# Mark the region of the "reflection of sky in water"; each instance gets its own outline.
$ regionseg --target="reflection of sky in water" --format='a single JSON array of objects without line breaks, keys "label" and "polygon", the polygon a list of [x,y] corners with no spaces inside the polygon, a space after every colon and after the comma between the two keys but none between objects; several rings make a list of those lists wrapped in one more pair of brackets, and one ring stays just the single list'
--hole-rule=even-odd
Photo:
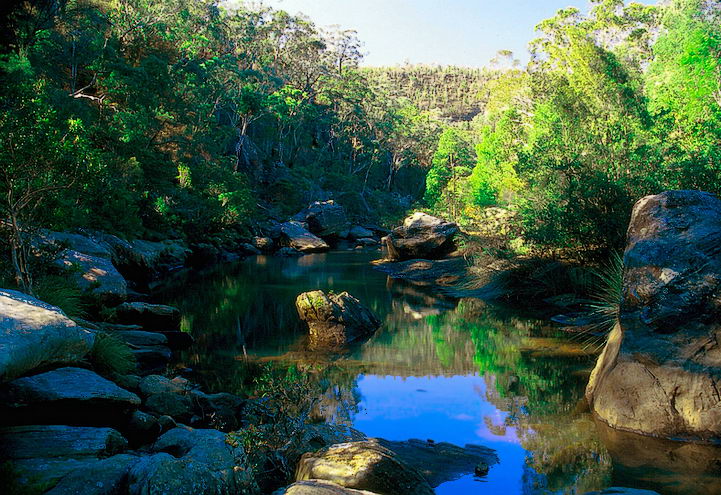
[{"label": "reflection of sky in water", "polygon": [[415,438],[450,442],[458,445],[479,444],[496,449],[502,462],[492,467],[483,482],[471,475],[443,484],[436,489],[438,494],[487,493],[520,494],[525,452],[520,445],[514,429],[509,427],[503,436],[494,435],[488,429],[483,419],[489,417],[495,425],[503,424],[506,414],[485,400],[485,384],[479,376],[427,377],[410,377],[406,378],[367,375],[359,377],[358,388],[362,398],[359,411],[354,418],[354,426],[368,435],[393,440],[404,440]]}]

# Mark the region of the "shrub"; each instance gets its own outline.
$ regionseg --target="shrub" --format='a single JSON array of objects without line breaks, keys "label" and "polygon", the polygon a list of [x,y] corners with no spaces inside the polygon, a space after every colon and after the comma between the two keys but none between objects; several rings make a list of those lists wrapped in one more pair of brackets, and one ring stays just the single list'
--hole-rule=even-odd
[{"label": "shrub", "polygon": [[104,374],[127,374],[136,370],[136,360],[129,346],[114,335],[102,332],[97,332],[94,344],[90,354],[90,360],[94,368],[98,371]]}]

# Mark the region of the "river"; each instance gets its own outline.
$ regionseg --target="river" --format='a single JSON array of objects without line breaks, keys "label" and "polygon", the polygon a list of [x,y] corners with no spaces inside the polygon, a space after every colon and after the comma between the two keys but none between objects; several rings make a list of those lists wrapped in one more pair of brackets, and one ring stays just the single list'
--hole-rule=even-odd
[{"label": "river", "polygon": [[[496,493],[501,494],[583,493],[612,485],[654,489],[662,493],[684,494],[721,493],[719,467],[712,462],[720,457],[717,448],[647,439],[607,430],[593,421],[583,401],[584,388],[601,343],[564,333],[517,310],[498,308],[474,299],[452,299],[389,278],[369,265],[380,254],[376,251],[337,251],[294,258],[259,256],[204,272],[191,273],[160,293],[162,301],[179,307],[183,314],[182,328],[197,339],[193,348],[182,356],[183,364],[193,369],[212,390],[238,391],[237,376],[245,360],[286,362],[322,374],[317,391],[318,414],[331,421],[345,422],[366,434],[393,440],[420,439],[464,444],[479,444],[496,449],[501,461],[483,478],[470,474],[436,487],[438,494]],[[350,292],[376,313],[384,324],[373,337],[341,354],[313,353],[305,348],[305,329],[295,313],[294,299],[301,292],[315,289]]]}]

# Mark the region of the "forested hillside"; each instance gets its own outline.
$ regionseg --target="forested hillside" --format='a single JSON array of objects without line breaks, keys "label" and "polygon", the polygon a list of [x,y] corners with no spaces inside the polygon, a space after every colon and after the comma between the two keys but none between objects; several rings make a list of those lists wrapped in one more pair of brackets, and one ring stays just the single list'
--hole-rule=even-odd
[{"label": "forested hillside", "polygon": [[540,23],[530,63],[522,68],[507,51],[488,69],[418,67],[360,70],[361,44],[352,31],[321,31],[308,19],[272,9],[242,6],[230,11],[214,0],[39,0],[14,3],[5,17],[1,51],[0,140],[2,214],[7,252],[21,257],[33,225],[61,230],[88,226],[132,238],[182,237],[191,242],[217,235],[244,238],[268,218],[282,219],[314,200],[334,198],[358,217],[379,221],[397,217],[413,206],[432,209],[472,228],[485,223],[486,207],[504,207],[502,234],[517,252],[557,250],[583,252],[616,248],[621,245],[632,203],[641,196],[671,188],[700,188],[717,193],[721,187],[721,6],[711,0],[673,0],[664,7],[625,4],[620,0],[594,0],[588,16],[571,7]]}]

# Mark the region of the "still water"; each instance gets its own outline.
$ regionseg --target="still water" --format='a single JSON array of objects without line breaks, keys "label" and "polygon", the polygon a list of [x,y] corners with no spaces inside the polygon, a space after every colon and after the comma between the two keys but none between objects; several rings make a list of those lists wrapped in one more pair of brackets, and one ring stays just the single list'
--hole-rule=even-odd
[{"label": "still water", "polygon": [[[390,278],[372,268],[370,261],[379,257],[379,252],[339,251],[293,258],[259,256],[209,272],[193,274],[159,294],[165,302],[178,306],[184,315],[182,327],[197,339],[194,348],[185,357],[186,363],[206,378],[206,387],[234,391],[234,381],[243,359],[291,362],[315,369],[332,368],[323,378],[324,388],[318,391],[319,414],[333,421],[343,421],[370,436],[392,440],[431,439],[460,445],[479,444],[496,449],[500,460],[483,479],[469,474],[436,487],[438,494],[498,493],[507,495],[560,493],[579,494],[609,486],[624,486],[653,489],[663,494],[721,494],[721,455],[716,448],[645,439],[611,431],[593,422],[583,403],[583,390],[599,349],[597,344],[563,334],[540,321],[472,299],[454,300]],[[315,289],[348,291],[373,310],[384,323],[372,338],[342,354],[312,353],[305,348],[305,329],[295,313],[294,299],[301,292]]]}]

